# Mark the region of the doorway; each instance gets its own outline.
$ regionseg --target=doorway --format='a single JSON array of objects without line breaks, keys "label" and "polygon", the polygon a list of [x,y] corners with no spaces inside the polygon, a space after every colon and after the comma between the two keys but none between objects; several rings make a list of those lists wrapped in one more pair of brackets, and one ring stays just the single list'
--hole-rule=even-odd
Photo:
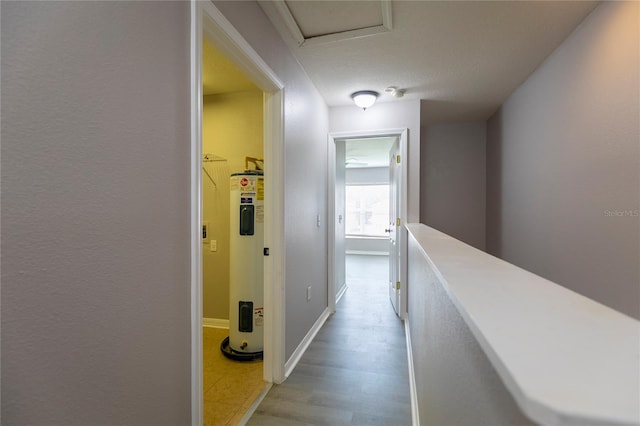
[{"label": "doorway", "polygon": [[[333,217],[333,231],[329,229],[329,303],[331,311],[335,312],[337,302],[346,289],[345,263],[347,252],[351,255],[388,255],[389,297],[398,317],[404,320],[406,309],[406,292],[401,283],[406,280],[406,200],[406,167],[402,167],[401,159],[407,148],[407,129],[392,129],[383,131],[336,133],[329,135],[329,210]],[[397,216],[390,220],[391,211]]]},{"label": "doorway", "polygon": [[[263,92],[205,38],[203,42],[202,61],[203,100],[202,105],[202,300],[203,318],[203,393],[204,407],[203,422],[205,426],[238,424],[247,410],[265,388],[262,360],[254,356],[245,362],[228,358],[229,351],[221,352],[221,347],[240,349],[241,339],[252,340],[252,351],[262,351],[263,318],[254,319],[251,313],[251,333],[239,333],[237,321],[237,293],[242,290],[246,300],[251,300],[252,309],[262,309],[262,247],[264,212],[251,220],[257,231],[251,235],[239,236],[232,225],[238,208],[230,208],[233,193],[237,195],[230,184],[231,176],[247,172],[262,173],[264,152],[263,141]],[[246,208],[263,208],[256,196],[243,198]],[[247,266],[251,262],[250,275],[241,280],[238,276]],[[245,263],[240,270],[235,267],[240,262]],[[244,245],[241,255],[237,245]]]},{"label": "doorway", "polygon": [[[283,197],[284,188],[283,173],[283,107],[282,84],[275,74],[211,2],[191,2],[191,11],[191,138],[191,283],[192,399],[192,425],[203,425],[203,338],[202,334],[203,318],[203,252],[215,253],[219,242],[203,241],[203,185],[226,184],[219,178],[216,183],[216,173],[224,174],[232,168],[231,155],[225,156],[219,147],[204,153],[203,146],[203,129],[204,117],[203,52],[205,41],[215,48],[230,63],[234,66],[259,90],[255,93],[246,96],[259,98],[262,120],[261,139],[264,162],[264,246],[270,248],[270,255],[263,258],[264,270],[264,359],[262,373],[263,381],[279,383],[284,379],[284,333],[283,266],[284,228],[282,219],[284,210]],[[205,160],[211,160],[205,171]],[[223,303],[214,309],[223,309]],[[226,159],[226,170],[222,165]]]}]

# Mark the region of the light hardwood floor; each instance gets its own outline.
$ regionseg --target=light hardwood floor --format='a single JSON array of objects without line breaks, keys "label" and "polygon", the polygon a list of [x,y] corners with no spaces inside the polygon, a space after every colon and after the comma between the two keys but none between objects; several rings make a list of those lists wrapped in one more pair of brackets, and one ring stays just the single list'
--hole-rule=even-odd
[{"label": "light hardwood floor", "polygon": [[337,306],[337,313],[328,319],[288,379],[282,385],[274,385],[247,424],[252,426],[287,425],[371,425],[400,426],[411,425],[411,415],[406,347],[403,324],[395,314],[389,300],[387,289],[388,273],[387,256],[372,256],[348,255],[347,260],[347,283],[349,288]]}]

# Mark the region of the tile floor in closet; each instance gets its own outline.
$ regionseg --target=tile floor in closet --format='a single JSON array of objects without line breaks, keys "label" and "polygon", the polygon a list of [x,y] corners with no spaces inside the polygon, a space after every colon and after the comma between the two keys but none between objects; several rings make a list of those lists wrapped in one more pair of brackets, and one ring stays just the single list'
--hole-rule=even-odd
[{"label": "tile floor in closet", "polygon": [[220,351],[220,344],[224,338],[228,336],[228,330],[219,328],[203,327],[203,383],[204,401],[203,414],[204,426],[226,426],[237,425],[258,396],[267,385],[263,380],[263,361],[242,362],[230,360],[224,357]]}]

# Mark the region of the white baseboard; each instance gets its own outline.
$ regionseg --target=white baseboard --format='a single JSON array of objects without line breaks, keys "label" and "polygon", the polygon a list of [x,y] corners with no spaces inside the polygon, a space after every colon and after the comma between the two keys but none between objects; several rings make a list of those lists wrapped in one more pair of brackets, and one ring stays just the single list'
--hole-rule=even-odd
[{"label": "white baseboard", "polygon": [[348,287],[347,287],[346,283],[344,283],[338,292],[336,298],[336,305],[345,293]]},{"label": "white baseboard", "polygon": [[203,317],[202,322],[203,327],[207,327],[220,328],[228,329],[229,327],[229,320],[225,319],[208,318],[204,318]]},{"label": "white baseboard", "polygon": [[409,323],[408,319],[404,319],[407,352],[409,373],[411,406],[412,422],[413,426],[420,426],[418,404],[417,391],[415,379],[415,372],[414,368],[412,352],[411,337]]},{"label": "white baseboard", "polygon": [[362,255],[373,255],[388,256],[389,253],[385,251],[373,251],[353,250],[347,250],[346,249],[345,254]]},{"label": "white baseboard", "polygon": [[287,362],[285,364],[285,378],[289,376],[319,331],[330,315],[328,306],[323,312],[309,331],[303,339]]},{"label": "white baseboard", "polygon": [[273,384],[271,383],[266,383],[262,391],[255,400],[240,420],[237,426],[245,426],[246,424],[254,413],[271,388]]}]

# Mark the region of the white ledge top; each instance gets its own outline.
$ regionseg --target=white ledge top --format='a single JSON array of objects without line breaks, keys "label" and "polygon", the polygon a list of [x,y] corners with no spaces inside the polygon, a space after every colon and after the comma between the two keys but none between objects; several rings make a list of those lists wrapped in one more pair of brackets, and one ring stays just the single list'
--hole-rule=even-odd
[{"label": "white ledge top", "polygon": [[603,305],[470,246],[423,224],[408,224],[407,228],[422,250],[452,301],[523,412],[536,422],[547,425],[640,425],[640,322]]}]

